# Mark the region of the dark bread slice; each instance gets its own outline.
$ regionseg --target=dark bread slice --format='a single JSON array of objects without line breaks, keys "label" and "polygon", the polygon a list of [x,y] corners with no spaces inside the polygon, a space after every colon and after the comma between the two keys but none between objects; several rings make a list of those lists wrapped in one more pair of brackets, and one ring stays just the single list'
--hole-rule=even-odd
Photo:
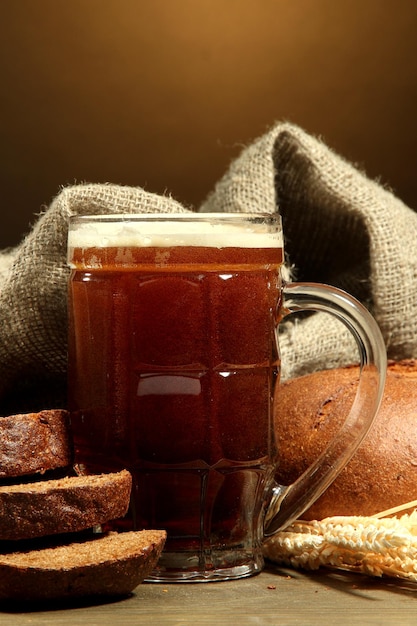
[{"label": "dark bread slice", "polygon": [[166,531],[149,530],[97,535],[93,539],[45,549],[11,553],[0,556],[0,600],[34,601],[72,598],[88,596],[115,596],[128,594],[148,576],[158,561],[166,539]]},{"label": "dark bread slice", "polygon": [[96,475],[66,477],[61,479],[41,481],[33,483],[3,486],[0,487],[0,540],[12,540],[27,539],[60,533],[76,532],[125,516],[128,509],[132,482],[131,474],[125,469],[120,472]]},{"label": "dark bread slice", "polygon": [[66,410],[45,410],[38,413],[19,414],[6,417],[0,417],[0,477],[15,477],[45,472],[49,470],[69,466],[72,461],[72,452],[70,443],[69,424],[69,415]]}]

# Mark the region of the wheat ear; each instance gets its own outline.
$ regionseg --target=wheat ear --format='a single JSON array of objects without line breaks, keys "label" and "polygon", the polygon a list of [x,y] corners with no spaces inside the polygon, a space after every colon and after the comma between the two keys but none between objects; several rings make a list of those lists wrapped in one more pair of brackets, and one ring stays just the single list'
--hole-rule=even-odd
[{"label": "wheat ear", "polygon": [[308,521],[298,520],[286,529],[267,539],[264,544],[264,553],[265,557],[281,565],[288,565],[296,568],[315,569],[326,567],[351,570],[374,576],[388,576],[404,578],[417,582],[417,511],[398,517],[381,517],[343,516],[331,517],[318,521]]}]

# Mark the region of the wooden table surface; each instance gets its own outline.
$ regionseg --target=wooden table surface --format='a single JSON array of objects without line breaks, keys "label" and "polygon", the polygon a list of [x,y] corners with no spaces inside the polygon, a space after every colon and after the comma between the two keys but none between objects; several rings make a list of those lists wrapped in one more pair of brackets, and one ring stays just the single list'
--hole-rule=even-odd
[{"label": "wooden table surface", "polygon": [[34,626],[52,624],[56,626],[138,626],[142,625],[167,626],[215,626],[276,625],[280,626],[293,625],[307,626],[358,625],[364,626],[376,624],[383,626],[417,624],[417,584],[370,578],[348,573],[324,571],[309,573],[269,565],[260,575],[236,581],[209,583],[179,584],[145,583],[139,586],[131,596],[117,601],[98,604],[84,602],[67,606],[57,604],[46,607],[23,607],[0,605],[0,624],[6,626]]}]

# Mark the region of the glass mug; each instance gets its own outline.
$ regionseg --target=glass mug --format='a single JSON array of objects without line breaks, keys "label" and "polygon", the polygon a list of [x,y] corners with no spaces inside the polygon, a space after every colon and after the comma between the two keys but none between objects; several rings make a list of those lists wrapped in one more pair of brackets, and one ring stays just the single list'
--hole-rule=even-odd
[{"label": "glass mug", "polygon": [[[267,214],[167,214],[78,216],[70,219],[68,259],[71,270],[69,289],[69,400],[77,472],[87,473],[129,469],[133,477],[131,505],[127,517],[109,526],[118,530],[150,528],[167,530],[167,544],[150,581],[201,581],[239,578],[259,572],[263,568],[262,539],[289,524],[313,503],[347,463],[368,430],[380,404],[385,378],[386,359],[384,342],[375,320],[362,305],[348,294],[325,285],[295,283],[284,284],[280,275],[283,261],[283,240],[280,216]],[[291,486],[276,485],[273,478],[280,458],[274,439],[274,402],[279,402],[280,358],[276,327],[287,314],[300,310],[323,310],[337,316],[349,328],[357,341],[362,369],[356,399],[342,429],[313,465]]]}]

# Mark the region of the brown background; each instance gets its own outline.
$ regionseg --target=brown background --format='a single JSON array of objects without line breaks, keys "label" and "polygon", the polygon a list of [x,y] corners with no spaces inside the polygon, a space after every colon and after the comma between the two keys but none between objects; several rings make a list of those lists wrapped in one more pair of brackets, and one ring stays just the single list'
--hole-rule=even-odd
[{"label": "brown background", "polygon": [[43,205],[48,205],[61,186],[83,181],[140,185],[153,192],[169,192],[184,204],[198,206],[243,146],[267,130],[276,120],[289,120],[322,137],[334,149],[389,186],[410,206],[417,208],[417,178],[415,174],[417,93],[417,1],[409,0],[0,0],[0,151],[1,159],[0,178],[2,222],[0,247],[17,244]]}]

